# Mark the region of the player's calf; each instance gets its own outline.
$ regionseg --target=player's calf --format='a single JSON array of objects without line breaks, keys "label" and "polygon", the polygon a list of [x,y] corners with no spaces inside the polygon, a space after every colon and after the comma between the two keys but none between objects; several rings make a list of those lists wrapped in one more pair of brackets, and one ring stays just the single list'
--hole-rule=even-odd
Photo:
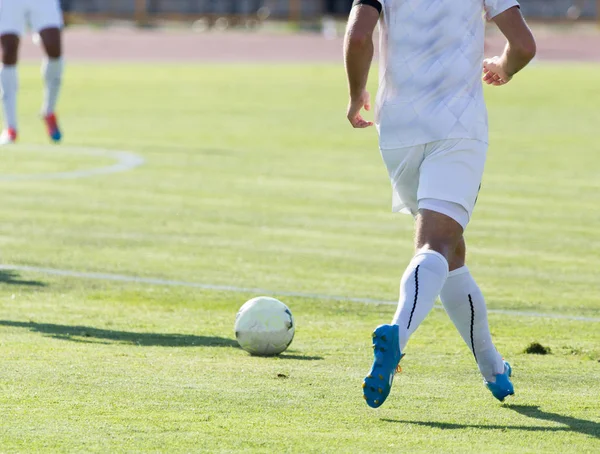
[{"label": "player's calf", "polygon": [[45,85],[43,106],[42,107],[42,116],[45,123],[48,135],[52,141],[58,142],[62,139],[62,135],[56,115],[56,107],[62,83],[62,77],[64,66],[62,55],[62,40],[60,28],[53,27],[44,29],[39,32],[43,45],[48,58],[44,60],[42,67],[42,73]]}]

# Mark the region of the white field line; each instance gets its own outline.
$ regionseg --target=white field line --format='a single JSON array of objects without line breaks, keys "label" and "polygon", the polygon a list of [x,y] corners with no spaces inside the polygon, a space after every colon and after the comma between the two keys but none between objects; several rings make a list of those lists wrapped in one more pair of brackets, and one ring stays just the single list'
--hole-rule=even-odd
[{"label": "white field line", "polygon": [[12,145],[10,146],[21,150],[52,153],[57,154],[63,153],[96,157],[106,157],[113,158],[116,162],[112,165],[101,167],[71,171],[46,173],[26,174],[0,174],[0,182],[5,181],[29,181],[52,180],[61,180],[87,178],[99,175],[103,175],[126,171],[133,169],[140,166],[145,163],[145,159],[138,155],[128,151],[111,150],[102,148],[65,146],[61,145],[57,146],[31,145]]},{"label": "white field line", "polygon": [[[134,276],[106,273],[84,272],[38,267],[15,265],[0,265],[0,270],[8,270],[30,272],[84,279],[166,286],[196,288],[206,290],[222,291],[236,293],[256,294],[282,296],[331,301],[344,301],[367,304],[396,305],[398,302],[368,298],[346,297],[346,296],[286,291],[212,284],[208,283],[192,282],[154,278],[147,278]],[[531,317],[570,320],[592,323],[600,322],[600,318],[551,313],[545,313],[530,311],[523,311],[504,309],[489,309],[487,312],[515,317]],[[439,305],[435,306],[439,309],[443,307]]]}]

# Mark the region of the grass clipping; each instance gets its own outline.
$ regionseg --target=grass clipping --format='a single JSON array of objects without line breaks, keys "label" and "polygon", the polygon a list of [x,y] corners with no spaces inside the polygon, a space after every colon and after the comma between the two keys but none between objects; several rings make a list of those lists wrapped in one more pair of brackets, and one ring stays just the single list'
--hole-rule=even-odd
[{"label": "grass clipping", "polygon": [[531,354],[538,354],[542,355],[551,354],[551,349],[548,347],[546,347],[537,342],[532,342],[530,345],[525,348],[524,353]]}]

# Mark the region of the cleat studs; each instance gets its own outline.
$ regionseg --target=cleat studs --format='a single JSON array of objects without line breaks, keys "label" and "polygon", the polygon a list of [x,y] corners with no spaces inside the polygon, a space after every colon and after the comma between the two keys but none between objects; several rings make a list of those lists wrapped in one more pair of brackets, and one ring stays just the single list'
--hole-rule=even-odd
[{"label": "cleat studs", "polygon": [[379,400],[375,400],[374,402],[376,405],[379,404]]},{"label": "cleat studs", "polygon": [[383,375],[379,374],[378,377],[381,381],[382,380],[384,379],[383,376]]},{"label": "cleat studs", "polygon": [[367,396],[365,395],[363,395],[364,400],[367,400]]},{"label": "cleat studs", "polygon": [[383,392],[382,388],[378,388],[378,391],[381,395]]},{"label": "cleat studs", "polygon": [[372,338],[374,338],[374,340],[377,336],[375,330],[372,334]]},{"label": "cleat studs", "polygon": [[371,374],[370,374],[365,378],[369,379],[373,378]]},{"label": "cleat studs", "polygon": [[362,386],[363,389],[366,388],[366,383],[364,382],[363,381]]}]

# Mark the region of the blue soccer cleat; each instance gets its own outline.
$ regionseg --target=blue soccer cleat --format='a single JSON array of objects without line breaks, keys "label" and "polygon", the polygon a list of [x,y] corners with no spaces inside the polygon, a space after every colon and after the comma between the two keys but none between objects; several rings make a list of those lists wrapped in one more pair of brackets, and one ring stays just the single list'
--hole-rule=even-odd
[{"label": "blue soccer cleat", "polygon": [[512,368],[508,362],[504,361],[504,366],[505,368],[503,374],[497,374],[495,383],[488,382],[484,380],[484,382],[488,389],[492,392],[493,396],[501,402],[503,402],[506,397],[510,395],[514,395],[514,388],[510,378],[512,374]]},{"label": "blue soccer cleat", "polygon": [[399,343],[399,327],[396,325],[380,325],[373,333],[373,338],[374,360],[371,370],[365,379],[362,386],[365,401],[371,408],[377,408],[383,404],[390,392],[394,376],[399,369],[399,363],[404,355],[400,352]]}]

